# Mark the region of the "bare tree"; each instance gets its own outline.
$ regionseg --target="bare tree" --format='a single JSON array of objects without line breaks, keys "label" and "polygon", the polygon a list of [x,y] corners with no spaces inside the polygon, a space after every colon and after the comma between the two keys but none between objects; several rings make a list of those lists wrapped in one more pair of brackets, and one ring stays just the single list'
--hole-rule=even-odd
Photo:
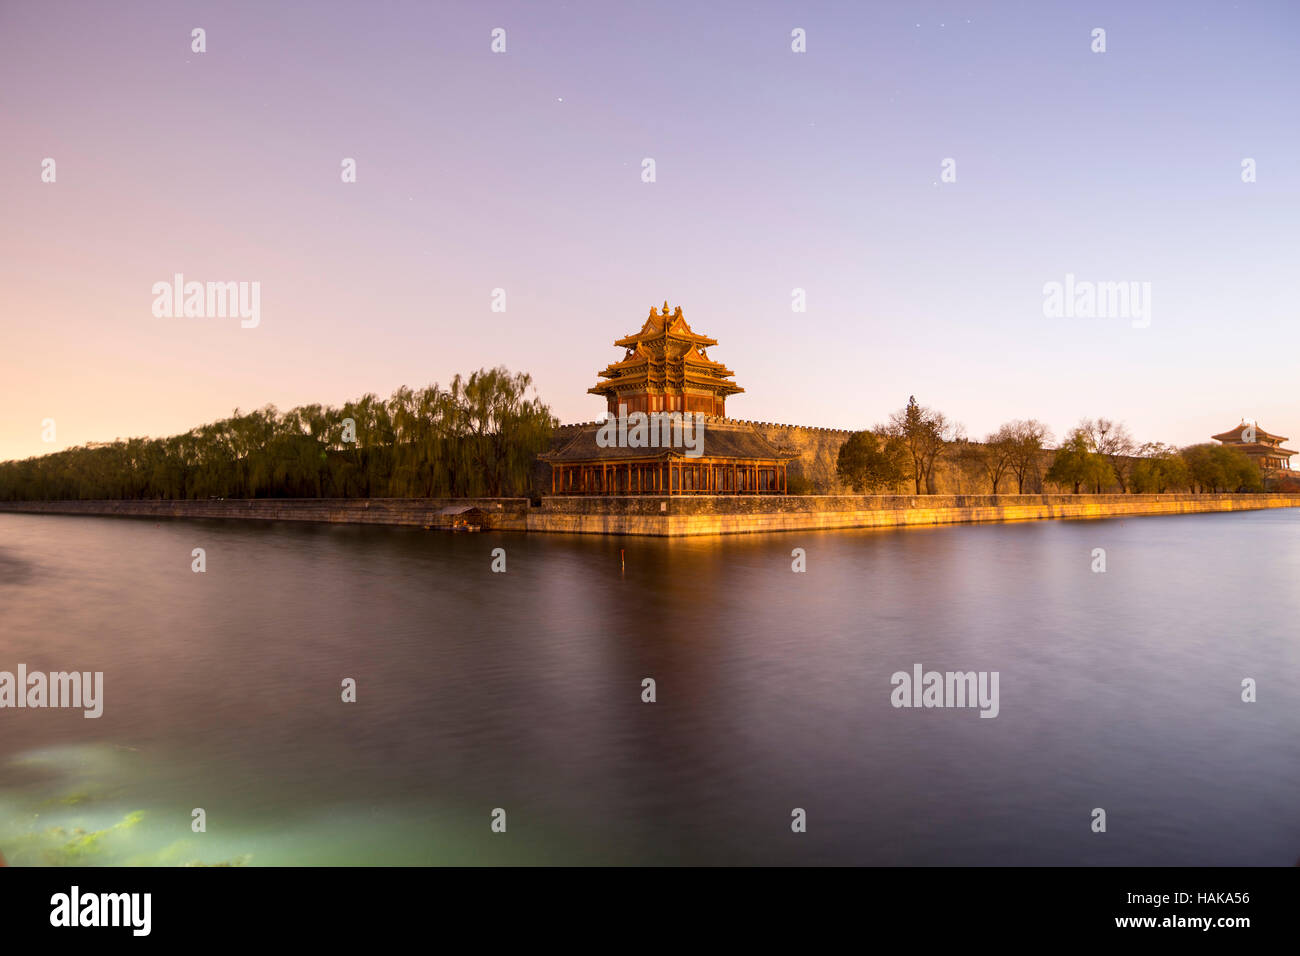
[{"label": "bare tree", "polygon": [[935,465],[950,444],[960,439],[963,434],[961,426],[947,420],[942,413],[919,404],[912,395],[906,407],[891,414],[887,425],[877,427],[876,431],[900,439],[911,464],[910,470],[916,494],[933,494],[935,490],[934,479]]},{"label": "bare tree", "polygon": [[1088,438],[1092,446],[1093,451],[1107,459],[1123,494],[1130,491],[1130,475],[1134,457],[1137,453],[1138,445],[1123,423],[1117,422],[1104,418],[1086,419],[1081,422],[1079,427]]},{"label": "bare tree", "polygon": [[1010,424],[1004,424],[994,432],[988,435],[982,445],[972,446],[979,449],[975,457],[982,474],[989,481],[993,494],[998,494],[1000,482],[1011,467],[1015,448],[1015,436]]},{"label": "bare tree", "polygon": [[1042,451],[1051,438],[1051,432],[1042,422],[1032,420],[1016,420],[1008,423],[998,430],[1006,432],[1010,445],[1009,466],[1017,481],[1017,493],[1024,494],[1026,481],[1031,478],[1036,478],[1042,457]]}]

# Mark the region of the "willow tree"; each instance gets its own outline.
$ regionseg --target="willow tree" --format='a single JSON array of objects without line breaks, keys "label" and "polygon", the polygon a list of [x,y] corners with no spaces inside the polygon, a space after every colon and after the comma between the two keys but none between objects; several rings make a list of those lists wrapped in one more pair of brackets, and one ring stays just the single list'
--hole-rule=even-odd
[{"label": "willow tree", "polygon": [[487,496],[501,496],[506,489],[517,491],[528,489],[535,456],[546,448],[558,422],[539,399],[526,397],[533,381],[527,373],[512,374],[503,367],[473,373],[463,385],[458,375],[453,385],[460,386],[468,433],[472,440],[468,445],[475,465],[485,482]]},{"label": "willow tree", "polygon": [[448,496],[520,494],[529,491],[534,457],[548,446],[556,423],[548,408],[531,392],[532,378],[496,367],[457,377],[446,390],[435,384],[419,390],[401,387],[386,401],[371,393],[337,408],[313,403],[281,413],[272,405],[245,414],[236,409],[231,416],[165,439],[133,439],[87,445],[22,461],[0,463],[0,499],[272,497]]}]

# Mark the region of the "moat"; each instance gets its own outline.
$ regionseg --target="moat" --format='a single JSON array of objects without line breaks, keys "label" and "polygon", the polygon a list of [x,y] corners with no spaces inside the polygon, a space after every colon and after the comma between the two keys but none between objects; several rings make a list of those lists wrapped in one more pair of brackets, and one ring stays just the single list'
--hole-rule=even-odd
[{"label": "moat", "polygon": [[[0,669],[103,671],[102,717],[65,710],[0,710],[0,850],[11,864],[281,864],[692,863],[1292,865],[1300,855],[1300,655],[1292,624],[1300,611],[1300,509],[1133,519],[679,538],[427,533],[419,529],[319,524],[0,514]],[[937,671],[998,672],[1000,700],[995,720],[972,709],[893,708],[890,675],[917,662]],[[1107,809],[1108,833],[1090,831],[1094,807]],[[1242,678],[1258,680],[1258,702],[1241,701]],[[357,703],[340,701],[342,679],[356,680]],[[793,809],[806,810],[807,833],[790,832]],[[206,810],[207,833],[191,832],[192,809]],[[507,833],[490,831],[493,809],[506,810]],[[506,573],[491,571],[493,548],[506,549]],[[643,678],[656,680],[656,703],[642,703]],[[205,549],[206,572],[191,571],[193,548]],[[792,572],[792,549],[805,550],[806,572]],[[1106,550],[1106,573],[1093,572],[1095,548]]]}]

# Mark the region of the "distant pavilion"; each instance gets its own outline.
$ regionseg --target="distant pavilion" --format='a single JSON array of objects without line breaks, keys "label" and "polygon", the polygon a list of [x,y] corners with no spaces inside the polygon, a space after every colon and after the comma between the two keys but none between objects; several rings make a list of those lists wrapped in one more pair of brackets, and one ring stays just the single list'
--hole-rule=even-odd
[{"label": "distant pavilion", "polygon": [[1281,443],[1290,439],[1268,433],[1256,425],[1248,424],[1244,421],[1234,429],[1210,437],[1224,444],[1241,450],[1253,460],[1263,472],[1276,471],[1290,471],[1289,458],[1297,452],[1282,447]]},{"label": "distant pavilion", "polygon": [[704,417],[698,457],[676,442],[660,447],[601,446],[602,422],[566,427],[563,443],[538,457],[551,465],[551,494],[656,495],[701,494],[786,494],[786,464],[798,454],[776,447],[749,424],[724,420],[726,398],[745,391],[731,380],[734,373],[709,357],[706,350],[717,342],[690,329],[679,306],[670,314],[666,301],[661,312],[652,308],[640,331],[614,342],[626,350],[623,358],[598,374],[604,381],[587,390],[606,399],[608,415],[639,418],[638,412],[650,416],[650,429],[664,433],[655,416],[693,414]]}]

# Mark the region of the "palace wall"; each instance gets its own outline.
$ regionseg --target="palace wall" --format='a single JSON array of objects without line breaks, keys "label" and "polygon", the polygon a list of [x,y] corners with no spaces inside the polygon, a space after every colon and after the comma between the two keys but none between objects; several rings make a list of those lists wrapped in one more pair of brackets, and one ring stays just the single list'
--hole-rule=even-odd
[{"label": "palace wall", "polygon": [[[747,421],[739,422],[750,425],[771,443],[797,452],[800,457],[790,462],[787,472],[793,493],[834,494],[850,491],[836,478],[836,464],[840,447],[853,433],[847,430]],[[808,482],[805,488],[798,487],[797,478]],[[707,449],[707,425],[704,444]]]},{"label": "palace wall", "polygon": [[[776,446],[788,448],[800,456],[788,464],[787,474],[792,493],[834,494],[849,491],[836,479],[836,463],[839,449],[852,433],[846,430],[800,426],[710,417],[705,419],[704,452],[707,456],[708,442],[707,422],[714,421],[751,426],[761,435]],[[550,466],[539,460],[534,470],[534,495],[539,496],[550,495]],[[560,426],[548,450],[554,450],[572,438],[574,430],[592,423],[579,423]],[[799,487],[799,480],[807,481],[806,487]]]},{"label": "palace wall", "polygon": [[[717,421],[751,426],[772,444],[792,450],[799,456],[788,465],[788,480],[791,495],[823,495],[852,494],[852,490],[839,481],[835,470],[839,449],[853,432],[849,430],[710,417],[706,421],[704,447],[707,455],[707,421]],[[967,472],[953,459],[940,459],[935,470],[935,491],[939,494],[992,494],[991,484],[985,477]],[[1036,473],[1026,481],[1026,493],[1041,493],[1045,490],[1041,477],[1050,466],[1055,451],[1045,449],[1041,454]],[[533,499],[550,494],[550,465],[538,460],[533,475]],[[552,451],[570,440],[575,430],[589,423],[563,425],[558,429],[550,447]],[[1000,483],[999,491],[1016,490],[1014,476],[1009,475]],[[895,491],[906,493],[913,490],[910,485],[900,485]],[[1117,485],[1106,490],[1119,492]]]}]

